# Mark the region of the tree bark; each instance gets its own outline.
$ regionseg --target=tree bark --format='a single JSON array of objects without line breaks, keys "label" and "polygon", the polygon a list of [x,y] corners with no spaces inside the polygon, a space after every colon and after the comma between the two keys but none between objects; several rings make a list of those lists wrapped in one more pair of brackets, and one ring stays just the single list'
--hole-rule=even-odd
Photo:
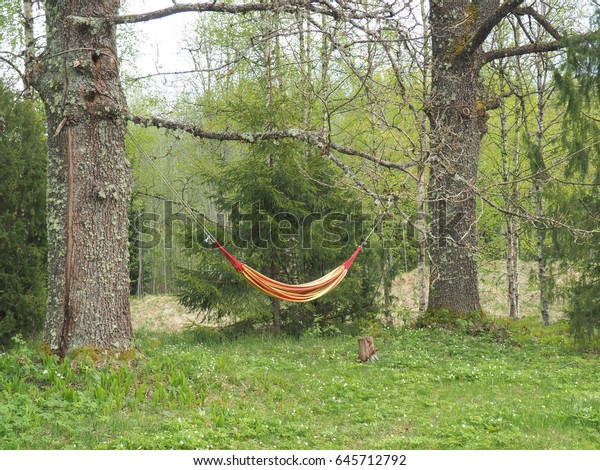
[{"label": "tree bark", "polygon": [[[47,0],[44,4],[47,28],[47,47],[34,82],[45,104],[48,126],[49,161],[48,166],[48,224],[49,246],[48,311],[45,335],[49,348],[62,356],[74,349],[86,346],[123,350],[130,347],[133,339],[129,305],[128,238],[128,204],[131,187],[131,174],[124,146],[126,123],[121,116],[127,108],[119,77],[115,27],[99,19],[116,16],[119,5],[118,1]],[[98,18],[98,24],[79,24],[69,20],[74,16]]]},{"label": "tree bark", "polygon": [[360,362],[374,361],[378,359],[377,352],[377,348],[375,348],[373,338],[370,336],[365,336],[363,337],[359,337],[358,340],[359,354],[358,354]]},{"label": "tree bark", "polygon": [[475,256],[477,251],[476,228],[476,198],[471,188],[476,184],[481,137],[485,130],[484,123],[485,116],[479,112],[476,94],[479,76],[481,52],[479,46],[466,54],[461,54],[461,48],[474,33],[485,8],[490,9],[494,2],[484,2],[475,8],[471,2],[464,0],[454,0],[441,2],[431,2],[432,72],[431,106],[430,113],[431,141],[430,178],[428,191],[430,218],[430,253],[431,265],[428,304],[428,311],[445,310],[468,315],[481,310]]},{"label": "tree bark", "polygon": [[[519,104],[515,109],[515,129],[513,157],[510,158],[508,144],[510,137],[506,104],[503,99],[500,104],[501,113],[500,118],[501,131],[500,136],[500,148],[502,169],[501,173],[506,193],[504,197],[505,205],[509,211],[514,213],[516,203],[519,199],[518,188],[518,183],[513,180],[517,178],[520,165],[521,144],[522,137],[520,129],[523,124],[523,113]],[[506,267],[508,290],[508,313],[511,318],[516,319],[520,318],[520,293],[519,270],[520,236],[519,219],[510,212],[505,216],[506,228]],[[504,88],[505,83],[501,74],[500,90]]]},{"label": "tree bark", "polygon": [[23,28],[25,43],[25,70],[22,78],[23,82],[23,95],[25,99],[32,100],[34,97],[34,90],[31,83],[33,71],[32,68],[35,55],[35,42],[34,27],[33,4],[33,0],[22,0]]}]

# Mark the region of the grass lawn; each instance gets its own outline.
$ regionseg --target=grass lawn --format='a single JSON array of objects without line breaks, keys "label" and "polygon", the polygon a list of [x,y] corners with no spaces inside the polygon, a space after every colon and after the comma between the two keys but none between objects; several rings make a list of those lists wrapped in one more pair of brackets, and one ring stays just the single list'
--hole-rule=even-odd
[{"label": "grass lawn", "polygon": [[357,345],[354,336],[308,337],[299,340],[286,337],[247,337],[232,341],[209,335],[138,331],[139,355],[107,361],[92,354],[62,363],[37,351],[36,345],[22,343],[19,348],[0,356],[0,448],[5,449],[208,449],[600,449],[600,356],[580,354],[570,348],[562,322],[545,329],[532,320],[519,322],[507,338],[500,342],[488,336],[473,337],[458,332],[406,329],[373,331],[381,360],[365,364],[356,363]]}]

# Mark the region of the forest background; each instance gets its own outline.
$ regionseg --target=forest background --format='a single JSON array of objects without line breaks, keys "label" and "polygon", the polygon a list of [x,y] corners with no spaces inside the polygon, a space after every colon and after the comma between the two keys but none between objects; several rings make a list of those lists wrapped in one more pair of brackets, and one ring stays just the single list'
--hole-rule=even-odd
[{"label": "forest background", "polygon": [[[431,119],[433,59],[429,8],[424,1],[401,6],[383,4],[373,13],[345,21],[308,12],[257,11],[242,14],[164,15],[159,23],[133,17],[119,30],[122,78],[133,121],[175,130],[129,125],[127,149],[135,178],[130,204],[130,273],[132,294],[178,294],[185,305],[204,311],[207,319],[251,320],[302,331],[318,318],[327,322],[376,317],[380,311],[390,324],[412,305],[417,315],[441,309],[427,303],[428,294],[442,290],[438,251],[450,253],[445,240],[451,239],[482,267],[490,262],[499,282],[506,283],[507,315],[520,318],[522,275],[534,277],[539,290],[539,314],[545,323],[550,322],[550,304],[559,297],[570,298],[554,316],[571,315],[571,328],[581,343],[591,339],[597,327],[595,270],[597,149],[593,100],[594,59],[584,47],[567,49],[552,44],[569,36],[590,38],[595,24],[593,3],[539,2],[519,8],[497,25],[485,40],[486,63],[476,84],[476,107],[461,110],[473,114],[483,141],[476,172],[466,189],[440,199],[474,207],[473,230],[459,234],[464,212],[445,210],[443,224],[437,213],[436,177],[428,168],[436,159],[436,139]],[[322,274],[361,242],[377,220],[376,234],[349,279],[331,298],[310,306],[282,305],[247,290],[214,252],[202,245],[207,230],[220,234],[238,255],[267,274],[289,281],[307,280]],[[28,62],[44,44],[40,5],[8,1],[3,8],[5,93],[17,93],[27,75]],[[398,304],[391,288],[399,273],[417,272],[414,299]],[[159,39],[159,27],[185,24],[185,34]],[[473,315],[474,306],[462,310],[446,300],[440,304],[447,315]],[[6,340],[17,330],[13,312],[3,318]],[[460,287],[473,282],[470,264],[453,282]],[[124,9],[168,6],[153,2],[128,2]],[[43,188],[42,175],[33,173],[23,184]],[[546,50],[531,53],[523,43],[550,45]],[[43,217],[43,201],[37,197],[36,217]],[[36,235],[31,249],[43,248],[42,236]],[[467,4],[463,12],[466,18],[479,14]],[[38,279],[27,290],[41,292]],[[6,265],[23,266],[6,256]],[[202,128],[201,140],[189,134]],[[475,241],[460,243],[467,235]],[[9,101],[3,114],[11,113]]]}]

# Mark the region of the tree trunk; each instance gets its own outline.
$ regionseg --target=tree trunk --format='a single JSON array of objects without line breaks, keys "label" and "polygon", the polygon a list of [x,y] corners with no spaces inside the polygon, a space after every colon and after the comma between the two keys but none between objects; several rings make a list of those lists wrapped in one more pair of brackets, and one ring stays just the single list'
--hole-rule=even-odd
[{"label": "tree trunk", "polygon": [[430,178],[428,191],[430,219],[430,253],[431,265],[428,302],[428,311],[443,310],[469,315],[481,311],[475,255],[477,251],[476,228],[476,198],[472,188],[476,183],[481,137],[485,129],[484,124],[485,114],[479,111],[476,98],[480,67],[479,50],[464,54],[459,53],[466,41],[473,33],[477,25],[470,10],[472,3],[464,0],[448,0],[443,2],[431,2],[432,78],[430,118],[431,136]]},{"label": "tree trunk", "polygon": [[[381,275],[383,293],[384,317],[386,325],[393,326],[392,309],[392,301],[391,288],[393,280],[393,270],[392,268],[393,264],[392,253],[386,249],[388,247],[383,246],[379,256],[379,267]],[[383,235],[381,226],[375,228],[375,231],[379,238],[383,240]]]},{"label": "tree trunk", "polygon": [[141,235],[142,226],[141,217],[141,210],[138,219],[137,233],[138,239],[138,268],[137,291],[136,293],[138,298],[141,298],[143,295],[144,275],[143,262],[143,255],[144,253],[141,241],[139,238]]},{"label": "tree trunk", "polygon": [[515,217],[509,215],[506,219],[507,229],[507,238],[506,242],[507,250],[507,266],[508,288],[508,298],[509,316],[514,319],[520,318],[520,305],[519,300],[520,296],[519,281],[519,244],[518,223]]},{"label": "tree trunk", "polygon": [[[540,294],[540,311],[542,320],[545,325],[550,325],[549,304],[549,300],[548,275],[544,251],[545,229],[541,227],[536,227],[537,263],[538,261],[538,274]],[[542,188],[538,181],[535,181],[535,188],[536,210],[536,217],[540,218],[544,217],[542,196],[541,192]]]},{"label": "tree trunk", "polygon": [[34,90],[31,83],[33,72],[32,68],[35,55],[35,42],[34,27],[33,4],[33,0],[22,0],[23,28],[25,43],[25,70],[22,77],[23,83],[23,97],[28,100],[32,100],[34,97]]},{"label": "tree trunk", "polygon": [[[281,300],[275,297],[271,297],[271,307],[273,323],[273,329],[275,333],[280,333],[282,325],[281,314]],[[270,274],[273,279],[276,279],[278,273],[276,265],[274,259],[271,262]]]},{"label": "tree trunk", "polygon": [[426,188],[424,165],[420,163],[419,168],[417,186],[417,225],[418,229],[417,233],[418,247],[418,311],[419,315],[423,315],[426,310],[426,277],[427,241],[427,227],[425,210]]},{"label": "tree trunk", "polygon": [[358,354],[360,362],[374,361],[378,359],[377,352],[378,350],[375,348],[373,338],[370,336],[366,336],[364,337],[359,337],[358,340],[359,354]]},{"label": "tree trunk", "polygon": [[[506,194],[504,198],[507,209],[513,213],[516,208],[516,203],[519,199],[518,184],[515,180],[517,177],[520,165],[520,156],[521,150],[520,143],[522,139],[520,129],[523,124],[522,120],[523,116],[520,105],[515,108],[515,123],[514,150],[512,160],[510,157],[508,143],[510,139],[506,104],[503,99],[500,105],[501,112],[500,119],[501,132],[500,137],[500,148],[502,168],[501,172]],[[508,287],[508,313],[511,318],[516,319],[520,318],[520,302],[519,263],[520,241],[519,222],[518,218],[511,214],[505,214],[506,228],[506,268]],[[500,89],[504,89],[503,75],[501,75]]]},{"label": "tree trunk", "polygon": [[168,265],[169,263],[167,257],[167,253],[166,230],[166,226],[163,226],[163,232],[162,255],[162,275],[163,279],[162,286],[162,294],[169,294],[168,273]]},{"label": "tree trunk", "polygon": [[49,248],[48,310],[45,337],[50,349],[62,356],[76,348],[88,346],[123,350],[130,347],[133,338],[129,304],[128,239],[128,207],[131,185],[131,175],[124,147],[126,124],[120,117],[127,104],[119,80],[115,27],[100,19],[115,16],[120,2],[112,0],[85,1],[71,0],[47,0],[44,5],[47,28],[47,48],[36,79],[36,86],[45,104],[48,124],[49,148],[48,179],[48,224]]},{"label": "tree trunk", "polygon": [[[418,232],[417,236],[418,244],[418,312],[420,316],[426,312],[427,302],[426,268],[427,258],[428,230],[428,226],[426,218],[426,200],[427,196],[426,165],[430,155],[427,121],[419,116],[416,121],[419,123],[420,147],[419,162],[417,176],[417,224]],[[431,66],[430,31],[425,27],[422,53],[423,57],[422,88],[422,97],[423,103],[429,102],[430,96],[430,91],[429,74]],[[420,0],[420,12],[423,24],[429,23],[429,12],[424,0]]]}]

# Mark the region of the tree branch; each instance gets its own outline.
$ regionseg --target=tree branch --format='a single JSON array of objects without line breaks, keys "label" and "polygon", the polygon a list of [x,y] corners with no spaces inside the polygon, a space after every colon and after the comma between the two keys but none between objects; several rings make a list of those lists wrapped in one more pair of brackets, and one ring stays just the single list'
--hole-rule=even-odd
[{"label": "tree branch", "polygon": [[[116,24],[126,24],[149,21],[185,12],[215,12],[235,14],[246,13],[256,11],[262,11],[271,10],[273,7],[271,3],[246,3],[242,4],[222,3],[215,2],[188,4],[175,4],[172,6],[164,9],[138,14],[131,14],[118,16],[113,19]],[[297,9],[291,5],[307,2],[299,2],[292,0],[291,2],[287,1],[285,6],[281,5],[283,10],[290,8]]]},{"label": "tree branch", "polygon": [[315,132],[299,129],[278,130],[261,132],[210,131],[200,127],[153,116],[143,117],[126,113],[125,118],[134,123],[146,127],[154,127],[182,131],[197,138],[221,141],[234,141],[252,144],[267,140],[294,139],[319,148],[322,152],[326,152],[330,149],[345,155],[358,157],[375,163],[383,167],[402,171],[406,171],[418,163],[413,161],[402,163],[390,162],[363,151],[331,142]]},{"label": "tree branch", "polygon": [[526,0],[507,0],[482,22],[474,34],[470,37],[465,45],[456,56],[457,60],[472,54],[480,47],[489,35],[493,28],[509,14],[521,5]]},{"label": "tree branch", "polygon": [[118,16],[112,19],[117,24],[121,24],[143,22],[161,18],[172,15],[185,12],[210,12],[238,14],[261,11],[272,11],[294,13],[302,9],[339,19],[346,18],[353,18],[358,19],[362,18],[389,17],[395,13],[391,11],[391,7],[375,10],[370,10],[366,8],[361,12],[359,4],[352,2],[348,5],[343,1],[338,6],[327,0],[276,0],[268,2],[226,3],[215,0],[210,2],[175,4],[170,7],[156,11],[138,14],[131,14]]},{"label": "tree branch", "polygon": [[555,40],[557,41],[553,41],[542,43],[534,43],[521,46],[505,48],[496,50],[489,51],[483,54],[483,59],[482,64],[486,64],[495,60],[503,58],[519,56],[537,53],[557,51],[565,47],[562,41]]},{"label": "tree branch", "polygon": [[562,35],[554,28],[547,18],[538,12],[532,7],[528,6],[529,7],[518,8],[514,10],[514,14],[519,15],[527,15],[535,19],[537,23],[541,25],[555,40],[559,41],[562,39]]},{"label": "tree branch", "polygon": [[179,201],[163,196],[159,194],[155,194],[140,190],[135,190],[135,195],[141,195],[155,199],[165,202],[170,202],[170,203],[182,206],[189,211],[199,215],[205,220],[217,227],[223,227],[223,225],[207,216],[206,213],[194,207],[189,205],[183,201]]},{"label": "tree branch", "polygon": [[[562,36],[560,40],[551,41],[540,43],[534,43],[521,46],[507,48],[489,51],[483,54],[483,60],[482,65],[498,59],[524,55],[535,53],[550,52],[569,47],[575,44],[579,44],[591,41],[598,42],[598,31],[590,31],[582,34],[576,34],[569,36]],[[560,35],[557,31],[556,34]]]},{"label": "tree branch", "polygon": [[[10,66],[13,70],[13,71],[17,73],[20,79],[24,82],[26,81],[25,77],[21,71],[22,67],[14,61],[11,60],[5,57],[3,57],[4,51],[0,51],[0,61],[4,62]],[[14,54],[10,53],[9,54],[15,56],[13,57],[18,58],[20,57]]]}]

